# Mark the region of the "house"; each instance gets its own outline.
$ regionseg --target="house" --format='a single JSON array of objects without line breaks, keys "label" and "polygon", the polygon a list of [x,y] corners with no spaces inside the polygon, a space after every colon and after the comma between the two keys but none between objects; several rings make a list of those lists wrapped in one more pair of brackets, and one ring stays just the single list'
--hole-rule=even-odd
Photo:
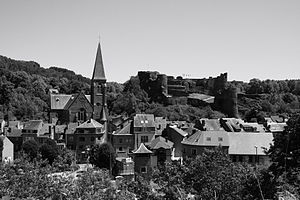
[{"label": "house", "polygon": [[94,144],[102,142],[103,137],[106,137],[106,133],[105,126],[102,124],[93,119],[90,119],[76,127],[75,133],[72,135],[68,134],[68,141],[73,142],[75,149],[73,149],[76,153],[76,158],[78,162],[86,162],[88,156],[88,152],[91,146],[96,145]]},{"label": "house", "polygon": [[175,125],[168,125],[166,129],[166,135],[163,136],[172,142],[173,142],[173,159],[177,159],[182,157],[182,153],[183,149],[182,147],[182,143],[181,143],[184,138],[188,136],[188,133],[179,128]]},{"label": "house", "polygon": [[153,114],[136,114],[134,117],[133,124],[134,138],[135,144],[135,148],[138,148],[141,144],[142,143],[148,143],[152,141],[155,137],[154,138],[156,131],[156,127],[155,123],[154,116]]},{"label": "house", "polygon": [[206,149],[213,149],[217,147],[221,147],[226,154],[228,151],[229,145],[229,141],[228,134],[227,132],[223,130],[218,130],[220,131],[198,131],[189,137],[184,139],[181,143],[182,143],[183,152],[183,156],[184,158],[188,157],[190,158],[198,156],[196,155],[201,155],[204,151]]},{"label": "house", "polygon": [[150,172],[153,167],[157,166],[157,160],[156,156],[154,156],[152,151],[147,148],[144,144],[145,143],[141,143],[139,147],[135,150],[132,152],[131,156],[133,157],[134,165],[135,172],[138,173],[143,174],[147,176]]},{"label": "house", "polygon": [[266,165],[270,164],[270,159],[268,155],[266,155],[265,150],[269,149],[271,144],[273,143],[273,135],[272,133],[268,133],[262,132],[264,133],[255,132],[249,133],[251,132],[244,133],[246,132],[239,132],[237,133],[228,133],[229,137],[229,148],[228,153],[233,162],[245,162],[255,164],[255,163],[260,164]]},{"label": "house", "polygon": [[165,162],[167,161],[171,162],[173,146],[174,143],[160,136],[158,136],[158,137],[151,141],[151,142],[148,147],[153,151],[153,155],[157,157],[157,164],[164,165]]},{"label": "house", "polygon": [[131,123],[128,123],[125,127],[112,133],[112,143],[115,149],[117,157],[125,158],[129,156],[128,155],[134,148],[134,135],[132,134]]},{"label": "house", "polygon": [[23,129],[23,123],[22,125],[20,121],[9,121],[8,124],[8,130],[15,129]]},{"label": "house", "polygon": [[2,135],[1,137],[0,135],[0,140],[4,141],[3,142],[3,148],[1,157],[1,161],[4,162],[12,162],[14,159],[14,145],[7,137]]}]

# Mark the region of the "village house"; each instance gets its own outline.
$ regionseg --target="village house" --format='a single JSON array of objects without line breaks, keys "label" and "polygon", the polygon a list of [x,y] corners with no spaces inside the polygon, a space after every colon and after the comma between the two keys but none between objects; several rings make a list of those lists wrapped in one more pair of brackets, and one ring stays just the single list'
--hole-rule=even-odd
[{"label": "village house", "polygon": [[106,135],[106,131],[104,125],[96,121],[97,120],[90,119],[76,127],[76,131],[72,134],[68,134],[67,137],[67,145],[73,150],[75,150],[76,154],[76,158],[79,163],[87,162],[88,154],[89,149],[90,150],[91,146],[95,145],[98,141],[99,144],[105,136]]},{"label": "village house", "polygon": [[270,145],[273,144],[273,135],[272,133],[260,132],[241,132],[237,133],[228,133],[229,137],[229,148],[228,153],[230,157],[233,162],[246,162],[252,164],[258,164],[267,165],[267,167],[270,163],[270,158],[266,153],[265,151],[270,148]]},{"label": "village house", "polygon": [[132,132],[132,125],[131,123],[127,123],[123,128],[112,133],[112,143],[115,149],[117,157],[124,158],[128,157],[128,155],[134,148],[134,135]]},{"label": "village house", "polygon": [[228,133],[227,132],[223,130],[218,130],[220,131],[198,131],[189,137],[184,139],[181,143],[182,143],[183,153],[183,158],[192,158],[202,154],[203,153],[205,149],[213,149],[219,147],[226,153],[228,153],[229,143]]},{"label": "village house", "polygon": [[154,116],[153,114],[137,114],[134,116],[133,125],[134,138],[135,144],[135,148],[136,148],[140,147],[141,143],[142,143],[146,144],[150,142],[155,138],[156,128]]}]

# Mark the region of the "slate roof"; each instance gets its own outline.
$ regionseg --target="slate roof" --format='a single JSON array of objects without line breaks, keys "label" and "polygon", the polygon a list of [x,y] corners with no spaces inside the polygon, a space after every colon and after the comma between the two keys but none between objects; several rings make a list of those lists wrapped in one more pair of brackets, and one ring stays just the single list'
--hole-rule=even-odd
[{"label": "slate roof", "polygon": [[91,119],[79,125],[77,128],[82,129],[97,128],[102,128],[103,126],[102,124],[93,119]]},{"label": "slate roof", "polygon": [[152,114],[136,114],[136,116],[134,118],[134,127],[155,127],[154,115]]},{"label": "slate roof", "polygon": [[[60,110],[67,109],[73,102],[79,94],[73,94],[69,95],[65,94],[50,94],[50,105],[52,110]],[[85,96],[90,103],[90,95],[85,95]]]},{"label": "slate roof", "polygon": [[106,81],[106,79],[104,69],[102,56],[100,43],[98,43],[97,53],[96,56],[94,68],[92,79],[93,80],[101,80]]},{"label": "slate roof", "polygon": [[[189,137],[184,139],[181,143],[184,144],[188,145],[201,146],[229,146],[228,132],[227,134],[227,132],[223,130],[224,131],[199,131],[195,133]],[[219,140],[219,138],[222,138],[222,141]]]},{"label": "slate roof", "polygon": [[158,148],[171,149],[173,147],[174,143],[160,136],[158,137],[151,141],[151,142],[149,146],[152,149],[160,149]]},{"label": "slate roof", "polygon": [[113,133],[115,135],[132,135],[130,131],[131,129],[131,124],[129,123],[122,128],[123,129],[118,130]]},{"label": "slate roof", "polygon": [[66,134],[74,134],[77,127],[78,127],[78,123],[70,123],[67,125]]},{"label": "slate roof", "polygon": [[183,130],[178,128],[175,126],[169,126],[169,128],[173,129],[175,131],[181,135],[181,136],[185,137],[189,134],[187,132],[183,131]]},{"label": "slate roof", "polygon": [[138,149],[133,151],[132,153],[135,154],[152,154],[153,152],[148,149],[147,148],[143,143],[141,143]]},{"label": "slate roof", "polygon": [[19,127],[20,127],[20,121],[9,121],[8,125],[9,123],[8,127],[16,129]]},{"label": "slate roof", "polygon": [[271,116],[272,121],[275,122],[280,123],[284,122],[284,118],[279,116]]},{"label": "slate roof", "polygon": [[256,150],[255,146],[258,147],[257,150],[257,155],[265,155],[264,151],[262,147],[268,148],[271,146],[269,145],[273,143],[273,134],[271,133],[250,133],[241,132],[237,133],[228,133],[229,135],[229,145],[230,143],[229,150],[229,155],[256,155]]},{"label": "slate roof", "polygon": [[[221,123],[221,124],[224,129],[229,132],[240,132],[241,130],[241,126],[240,128],[241,123],[244,123],[244,121],[240,119],[232,118],[223,118],[219,120],[221,120]],[[222,123],[223,120],[224,123]]]}]

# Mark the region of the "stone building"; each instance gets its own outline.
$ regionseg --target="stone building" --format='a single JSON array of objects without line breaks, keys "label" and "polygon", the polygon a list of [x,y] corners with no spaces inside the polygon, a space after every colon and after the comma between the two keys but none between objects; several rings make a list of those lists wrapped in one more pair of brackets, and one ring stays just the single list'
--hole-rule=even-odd
[{"label": "stone building", "polygon": [[[100,43],[98,45],[94,68],[92,77],[91,82],[91,95],[86,95],[81,92],[77,94],[58,94],[58,90],[50,90],[50,109],[49,118],[51,123],[57,121],[56,125],[57,124],[65,124],[77,122],[82,123],[92,118],[100,122],[106,120],[107,113],[106,94],[106,81],[101,50]],[[103,119],[103,114],[105,116]]]}]

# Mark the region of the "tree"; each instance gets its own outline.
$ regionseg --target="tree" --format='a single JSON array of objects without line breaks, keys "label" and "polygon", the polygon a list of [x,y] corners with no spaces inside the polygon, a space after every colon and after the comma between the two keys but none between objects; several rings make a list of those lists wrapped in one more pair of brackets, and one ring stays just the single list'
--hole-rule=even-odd
[{"label": "tree", "polygon": [[93,145],[89,153],[90,158],[89,161],[92,164],[102,169],[104,168],[110,170],[116,165],[116,157],[115,152],[113,146],[109,143],[104,143],[100,144]]},{"label": "tree", "polygon": [[291,117],[287,123],[286,129],[281,133],[276,134],[274,137],[274,142],[267,153],[271,156],[272,164],[269,169],[274,175],[278,186],[283,186],[281,185],[287,184],[295,188],[299,194],[300,188],[300,173],[299,169],[300,165],[300,145],[299,147],[300,139],[300,114],[296,114]]},{"label": "tree", "polygon": [[22,150],[28,155],[30,159],[33,159],[37,157],[38,153],[38,143],[34,140],[28,140],[24,142],[22,146]]},{"label": "tree", "polygon": [[194,190],[199,197],[200,198],[209,200],[214,198],[221,199],[243,199],[242,195],[243,187],[243,180],[245,180],[248,173],[247,169],[238,164],[232,163],[230,159],[227,154],[223,152],[222,148],[218,148],[214,150],[205,150],[201,156],[197,156],[196,159],[190,161],[187,165],[189,169],[184,179],[187,186]]},{"label": "tree", "polygon": [[58,149],[57,145],[55,141],[49,138],[45,141],[45,143],[40,146],[39,151],[40,152],[43,159],[47,159],[49,163],[51,165],[58,156]]}]

